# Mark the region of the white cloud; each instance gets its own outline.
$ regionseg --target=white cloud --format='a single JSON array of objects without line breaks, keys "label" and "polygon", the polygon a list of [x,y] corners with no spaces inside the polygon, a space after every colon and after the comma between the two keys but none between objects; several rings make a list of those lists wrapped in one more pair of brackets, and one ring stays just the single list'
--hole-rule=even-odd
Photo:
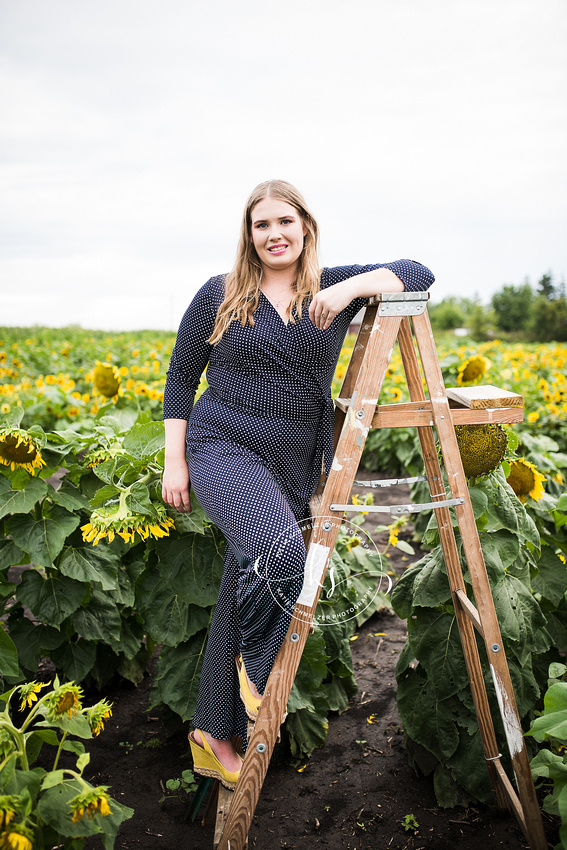
[{"label": "white cloud", "polygon": [[[138,314],[140,323],[161,328],[172,310],[155,304],[184,302],[206,277],[227,269],[233,260],[242,205],[251,188],[266,177],[281,176],[300,186],[322,221],[324,261],[333,264],[411,256],[430,264],[437,276],[436,294],[477,290],[485,299],[503,283],[536,278],[551,267],[558,275],[566,273],[565,224],[567,122],[564,101],[567,61],[562,41],[567,12],[562,0],[464,0],[408,0],[397,4],[364,0],[348,3],[293,0],[277,10],[255,0],[242,4],[219,0],[200,5],[179,0],[100,0],[94,5],[65,0],[3,0],[4,55],[1,63],[4,154],[1,276],[8,290],[29,295],[25,311],[20,297],[4,302],[0,322],[84,322],[84,303],[74,304],[77,292],[108,289],[122,316]],[[65,291],[64,305],[45,307],[46,292]],[[102,323],[111,313],[108,304],[90,315]],[[124,308],[139,290],[136,306]]]}]

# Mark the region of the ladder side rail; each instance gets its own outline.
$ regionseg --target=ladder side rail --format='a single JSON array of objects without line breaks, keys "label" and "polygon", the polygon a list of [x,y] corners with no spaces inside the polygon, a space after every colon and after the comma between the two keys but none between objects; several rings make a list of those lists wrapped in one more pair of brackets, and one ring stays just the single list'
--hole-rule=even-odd
[{"label": "ladder side rail", "polygon": [[219,850],[244,850],[252,820],[265,778],[293,683],[309,631],[311,610],[303,606],[296,606],[294,616],[271,672],[245,756],[224,828],[217,846]]},{"label": "ladder side rail", "polygon": [[350,397],[354,388],[355,388],[360,369],[368,344],[378,309],[378,305],[367,307],[361,324],[341,389],[340,396]]},{"label": "ladder side rail", "polygon": [[519,795],[524,813],[529,842],[533,850],[544,850],[548,847],[530,768],[529,760],[501,635],[472,507],[440,367],[436,354],[428,315],[425,311],[422,315],[413,317],[413,325],[434,414],[434,418],[451,492],[454,498],[464,498],[464,503],[455,508],[477,608],[483,628],[487,654],[511,757]]},{"label": "ladder side rail", "polygon": [[[378,309],[378,306],[367,306],[361,324],[349,363],[341,388],[339,396],[350,398],[352,392],[356,384],[363,358]],[[336,406],[335,412],[334,450],[336,450],[340,437],[347,412]]]},{"label": "ladder side rail", "polygon": [[[248,833],[295,676],[327,569],[342,522],[342,513],[331,513],[329,505],[349,497],[391,355],[401,321],[399,317],[379,317],[374,310],[374,317],[358,370],[356,386],[324,491],[319,516],[314,520],[308,551],[307,564],[316,564],[317,568],[311,602],[309,585],[306,594],[301,594],[285,639],[276,658],[266,686],[253,732],[250,739],[218,850],[242,850]],[[311,604],[302,604],[308,597]]]},{"label": "ladder side rail", "polygon": [[[436,509],[435,513],[450,587],[466,665],[485,755],[488,772],[498,808],[503,811],[509,809],[508,800],[501,787],[494,761],[499,756],[499,752],[480,659],[473,626],[456,598],[457,589],[466,594],[462,571],[449,509],[445,507]],[[425,400],[421,376],[409,321],[406,317],[402,322],[398,340],[410,396],[413,401]],[[433,501],[446,499],[446,495],[432,427],[426,426],[417,429],[430,490]]]}]

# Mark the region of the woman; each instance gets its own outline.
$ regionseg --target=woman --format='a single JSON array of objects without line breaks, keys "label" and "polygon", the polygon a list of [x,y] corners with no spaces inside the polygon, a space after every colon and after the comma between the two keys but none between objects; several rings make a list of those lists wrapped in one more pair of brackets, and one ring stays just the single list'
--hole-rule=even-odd
[{"label": "woman", "polygon": [[[193,731],[189,736],[196,772],[217,777],[228,787],[234,787],[242,761],[229,739],[236,733],[246,743],[246,716],[254,719],[274,660],[285,636],[302,584],[306,553],[298,522],[308,517],[308,502],[318,483],[323,459],[328,473],[333,453],[333,404],[330,393],[332,377],[349,324],[369,296],[384,292],[427,289],[435,278],[422,264],[406,259],[387,264],[320,269],[317,260],[318,226],[297,189],[283,181],[266,181],[254,189],[245,208],[235,266],[230,274],[211,278],[196,295],[181,322],[168,373],[164,401],[166,441],[163,500],[179,511],[190,511],[190,482],[203,509],[223,532],[227,540],[223,578],[205,653]],[[194,395],[206,366],[209,387],[193,407]],[[284,540],[273,557],[274,543]]]}]

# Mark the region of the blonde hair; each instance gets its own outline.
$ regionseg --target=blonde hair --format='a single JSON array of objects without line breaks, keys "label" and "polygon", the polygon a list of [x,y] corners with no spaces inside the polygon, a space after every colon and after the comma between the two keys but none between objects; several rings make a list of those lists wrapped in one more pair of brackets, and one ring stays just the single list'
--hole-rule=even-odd
[{"label": "blonde hair", "polygon": [[261,201],[269,197],[286,202],[296,209],[306,230],[303,249],[298,259],[297,279],[293,285],[294,294],[288,309],[291,322],[295,322],[294,311],[300,320],[305,302],[313,297],[320,289],[320,271],[318,259],[319,228],[303,197],[296,188],[286,181],[278,180],[269,180],[258,185],[251,194],[246,204],[242,221],[235,265],[225,279],[225,297],[218,310],[214,328],[208,342],[212,344],[218,342],[232,321],[238,320],[244,328],[245,324],[254,325],[253,313],[258,307],[262,268],[251,237],[251,218],[254,207]]}]

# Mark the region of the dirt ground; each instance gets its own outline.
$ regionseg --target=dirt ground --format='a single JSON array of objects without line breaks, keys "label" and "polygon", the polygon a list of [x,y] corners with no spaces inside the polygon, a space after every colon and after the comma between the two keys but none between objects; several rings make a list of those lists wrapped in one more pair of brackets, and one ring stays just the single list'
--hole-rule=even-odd
[{"label": "dirt ground", "polygon": [[[345,713],[331,715],[327,743],[298,767],[284,763],[276,748],[249,833],[249,847],[264,850],[318,846],[334,850],[417,850],[421,848],[475,850],[479,848],[509,850],[528,847],[514,819],[484,805],[446,810],[437,808],[431,778],[418,778],[407,763],[396,700],[395,666],[406,637],[406,624],[391,613],[377,613],[360,631],[352,646],[358,690]],[[177,778],[192,765],[186,728],[172,721],[172,716],[158,710],[147,712],[151,674],[138,689],[123,682],[104,695],[114,702],[113,714],[102,735],[90,744],[91,761],[85,775],[93,784],[110,784],[112,796],[135,810],[135,817],[123,824],[115,846],[122,849],[212,850],[214,829],[186,819],[188,801],[187,794],[160,802],[167,780]],[[408,501],[408,489],[399,487],[377,492],[375,501],[394,503]],[[389,562],[398,576],[412,560],[395,549]],[[544,824],[552,847],[557,840],[555,823],[544,814]],[[375,514],[365,521],[369,531],[388,519]],[[412,832],[405,829],[403,821],[410,814],[419,825]],[[99,838],[88,841],[87,848],[101,848]],[[377,534],[377,542],[383,544],[385,537]]]}]

